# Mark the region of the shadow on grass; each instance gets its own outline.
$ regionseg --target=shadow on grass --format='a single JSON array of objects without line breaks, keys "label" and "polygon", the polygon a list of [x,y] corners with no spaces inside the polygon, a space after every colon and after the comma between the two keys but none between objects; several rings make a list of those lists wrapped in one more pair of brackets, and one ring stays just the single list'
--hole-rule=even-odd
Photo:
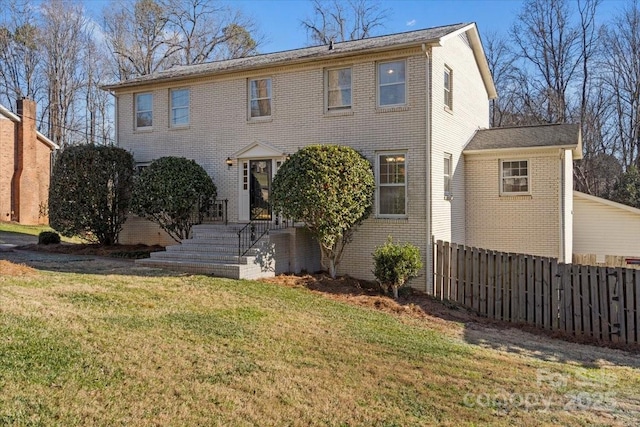
[{"label": "shadow on grass", "polygon": [[121,259],[103,256],[89,255],[65,254],[35,251],[20,249],[12,249],[10,250],[0,251],[0,260],[6,260],[16,264],[22,264],[37,270],[43,271],[69,273],[105,275],[121,275],[151,277],[173,277],[183,275],[183,273],[137,266],[133,259]]},{"label": "shadow on grass", "polygon": [[331,298],[395,314],[424,320],[429,323],[429,327],[457,335],[469,344],[533,358],[540,360],[575,364],[585,368],[597,368],[607,365],[627,366],[640,369],[640,346],[617,345],[608,343],[589,342],[586,338],[565,336],[545,330],[526,325],[518,325],[481,317],[460,305],[438,300],[422,292],[410,289],[401,289],[400,296],[397,301],[383,294],[376,283],[343,277],[333,280],[323,274],[301,276],[286,276],[267,280],[291,286],[299,286],[325,294]]}]

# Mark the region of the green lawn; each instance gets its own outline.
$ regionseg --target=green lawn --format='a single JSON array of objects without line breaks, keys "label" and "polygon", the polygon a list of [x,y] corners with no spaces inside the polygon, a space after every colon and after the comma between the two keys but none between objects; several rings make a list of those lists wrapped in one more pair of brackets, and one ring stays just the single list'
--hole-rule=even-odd
[{"label": "green lawn", "polygon": [[[327,426],[510,425],[635,425],[640,377],[638,365],[595,360],[588,366],[570,361],[557,361],[486,348],[466,341],[463,335],[451,334],[427,320],[403,318],[334,301],[307,290],[262,283],[193,276],[156,277],[39,272],[23,276],[0,275],[0,425],[32,426],[139,425],[209,425],[232,426],[255,425]],[[591,400],[579,408],[565,407],[578,391]],[[542,398],[552,401],[549,410],[543,406]],[[601,392],[613,393],[598,400]]]},{"label": "green lawn", "polygon": [[40,232],[45,231],[54,231],[48,226],[41,226],[43,225],[35,226],[28,226],[15,223],[11,222],[0,222],[0,231],[18,233],[31,235],[38,236]]}]

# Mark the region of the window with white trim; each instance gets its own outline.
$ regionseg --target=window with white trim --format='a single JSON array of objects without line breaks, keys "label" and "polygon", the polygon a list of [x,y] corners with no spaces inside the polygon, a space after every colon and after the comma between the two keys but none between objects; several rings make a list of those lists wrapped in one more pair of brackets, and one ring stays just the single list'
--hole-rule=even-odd
[{"label": "window with white trim", "polygon": [[376,194],[377,206],[377,215],[383,217],[405,217],[407,212],[406,153],[400,152],[391,152],[387,153],[379,153],[377,157],[377,190]]},{"label": "window with white trim", "polygon": [[171,104],[170,109],[171,113],[170,120],[171,127],[187,126],[189,123],[189,106],[190,90],[185,88],[183,89],[174,89],[170,91],[170,100]]},{"label": "window with white trim", "polygon": [[267,117],[271,116],[271,78],[265,78],[261,79],[255,79],[249,80],[249,117],[252,118]]},{"label": "window with white trim", "polygon": [[444,73],[443,88],[444,86],[444,104],[446,109],[451,110],[453,109],[452,94],[453,75],[452,71],[449,67],[445,66]]},{"label": "window with white trim", "polygon": [[452,174],[452,154],[446,152],[444,155],[443,175],[444,183],[444,195],[445,199],[450,200],[452,197],[452,190],[451,186]]},{"label": "window with white trim", "polygon": [[508,195],[513,195],[530,194],[530,184],[529,175],[528,160],[502,160],[500,163],[500,170],[501,176],[500,187],[501,194]]},{"label": "window with white trim", "polygon": [[378,106],[385,107],[406,105],[406,60],[399,60],[401,61],[385,62],[378,63]]},{"label": "window with white trim", "polygon": [[135,125],[136,129],[140,129],[151,128],[153,123],[153,95],[150,93],[140,93],[135,95],[135,112],[136,110]]},{"label": "window with white trim", "polygon": [[351,96],[352,92],[351,79],[352,73],[350,68],[341,68],[339,69],[329,69],[325,71],[326,90],[327,110],[330,111],[350,109],[351,107]]}]

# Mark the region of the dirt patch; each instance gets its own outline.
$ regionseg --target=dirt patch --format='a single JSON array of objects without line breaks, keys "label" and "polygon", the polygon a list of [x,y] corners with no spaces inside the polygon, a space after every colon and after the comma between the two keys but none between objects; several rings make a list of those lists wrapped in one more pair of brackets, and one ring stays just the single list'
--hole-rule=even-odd
[{"label": "dirt patch", "polygon": [[[573,360],[588,366],[598,360],[623,359],[625,364],[631,363],[621,354],[615,355],[611,349],[623,350],[636,355],[640,353],[640,346],[597,341],[589,337],[572,336],[527,325],[508,323],[479,316],[462,306],[445,301],[440,301],[422,292],[409,288],[401,289],[398,301],[383,294],[377,283],[346,277],[332,279],[325,274],[298,276],[284,275],[262,280],[269,283],[293,287],[304,287],[329,298],[390,313],[404,318],[421,319],[429,322],[429,326],[451,336],[457,336],[470,343],[510,352],[514,352],[546,360]],[[581,347],[569,346],[567,342],[586,345]],[[633,362],[631,366],[640,366],[640,362]]]},{"label": "dirt patch", "polygon": [[23,264],[16,264],[9,261],[4,260],[0,260],[0,274],[10,276],[28,276],[36,274],[36,270]]}]

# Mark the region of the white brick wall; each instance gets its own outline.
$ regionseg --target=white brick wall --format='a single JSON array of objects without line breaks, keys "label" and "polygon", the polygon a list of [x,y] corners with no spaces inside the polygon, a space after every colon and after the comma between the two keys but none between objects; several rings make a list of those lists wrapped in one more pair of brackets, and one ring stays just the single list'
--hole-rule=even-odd
[{"label": "white brick wall", "polygon": [[[434,238],[457,243],[465,243],[465,170],[462,150],[478,128],[488,128],[489,106],[487,93],[470,47],[460,36],[447,41],[443,47],[435,47],[432,52],[432,72],[433,77],[431,102],[433,110],[432,143],[432,179],[433,199],[432,208],[433,234]],[[443,172],[445,152],[452,155],[452,201],[445,200]],[[452,110],[446,110],[444,103],[444,73],[445,65],[452,70],[452,86],[453,106]]]},{"label": "white brick wall", "polygon": [[[352,244],[347,247],[337,273],[372,279],[372,251],[391,235],[399,242],[411,242],[420,248],[426,265],[430,258],[427,231],[427,189],[425,183],[429,168],[426,163],[427,131],[427,56],[418,48],[301,65],[274,68],[260,72],[245,72],[222,76],[195,79],[179,85],[151,85],[136,91],[125,89],[118,92],[118,144],[132,152],[138,162],[147,162],[163,156],[182,156],[196,160],[213,178],[218,188],[218,198],[229,198],[229,220],[236,221],[238,217],[237,197],[240,183],[240,169],[237,163],[229,169],[224,160],[241,148],[257,141],[266,143],[284,153],[293,152],[306,145],[317,143],[331,143],[351,146],[362,153],[375,165],[376,151],[402,150],[407,152],[408,210],[406,219],[371,218],[360,227]],[[487,125],[488,115],[487,96],[471,50],[459,38],[453,38],[432,52],[435,73],[432,98],[434,127],[433,134],[434,221],[438,237],[464,241],[464,184],[460,152],[477,127]],[[394,109],[379,109],[376,105],[376,67],[381,60],[407,59],[407,107]],[[343,65],[352,66],[352,109],[350,113],[329,114],[324,112],[324,69]],[[269,120],[247,121],[247,78],[272,77],[272,116]],[[191,125],[178,130],[169,129],[169,89],[180,86],[191,88]],[[134,92],[153,91],[153,132],[138,132],[134,131]],[[442,153],[446,151],[454,155],[454,202],[443,201]],[[454,71],[454,111],[451,115],[442,109],[442,71],[445,61]],[[424,275],[412,285],[425,289],[427,281]]]},{"label": "white brick wall", "polygon": [[[561,161],[558,149],[535,153],[514,151],[502,156],[495,154],[465,156],[466,184],[466,233],[468,245],[500,251],[522,253],[560,258],[560,230],[561,202],[560,198],[561,178]],[[500,159],[529,160],[530,194],[521,196],[501,196],[499,188],[500,182]]]}]

